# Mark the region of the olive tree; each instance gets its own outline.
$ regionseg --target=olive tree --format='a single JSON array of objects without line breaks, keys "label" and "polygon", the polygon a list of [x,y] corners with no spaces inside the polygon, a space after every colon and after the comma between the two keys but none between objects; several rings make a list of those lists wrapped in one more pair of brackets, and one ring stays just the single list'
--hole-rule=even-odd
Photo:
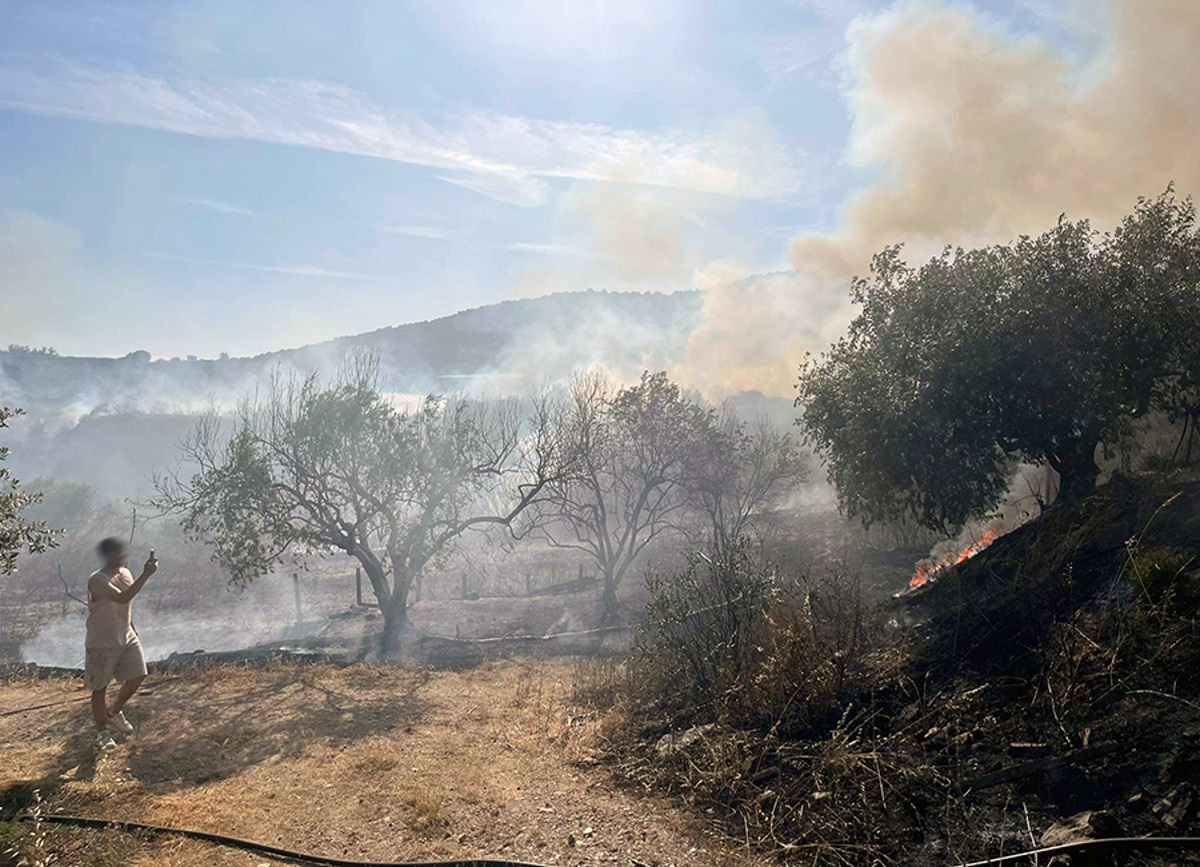
[{"label": "olive tree", "polygon": [[[357,360],[326,385],[316,373],[303,379],[274,377],[263,398],[244,402],[231,436],[214,413],[198,423],[182,449],[192,475],[179,472],[156,478],[155,506],[180,516],[187,532],[211,544],[214,558],[236,582],[246,582],[271,570],[290,549],[341,550],[361,563],[385,619],[380,651],[390,652],[407,625],[407,599],[415,574],[472,527],[507,526],[534,501],[559,470],[551,403],[542,399],[525,408],[515,401],[489,403],[428,397],[415,411],[396,407],[380,389],[375,359]],[[484,502],[505,502],[499,510],[485,507]]]},{"label": "olive tree", "polygon": [[1091,490],[1097,478],[1096,449],[1112,445],[1126,421],[1156,410],[1175,415],[1193,413],[1200,376],[1200,244],[1192,202],[1177,200],[1170,189],[1158,198],[1142,200],[1115,230],[1100,235],[1085,222],[1060,221],[1051,231],[1008,244],[969,250],[949,249],[915,270],[905,263],[897,246],[876,255],[869,277],[854,280],[851,294],[861,309],[844,338],[802,369],[797,402],[806,436],[826,461],[844,509],[868,520],[911,517],[934,529],[953,528],[997,505],[1017,461],[1051,466],[1060,476],[1060,495],[1075,496]]},{"label": "olive tree", "polygon": [[713,426],[713,410],[687,398],[663,372],[644,373],[637,384],[619,389],[602,374],[591,372],[577,375],[570,384],[561,428],[567,471],[546,485],[523,532],[536,531],[550,546],[581,551],[594,561],[603,580],[602,601],[605,623],[617,621],[617,589],[633,565],[652,542],[681,528],[688,508],[688,488],[695,468],[694,457],[704,449]]},{"label": "olive tree", "polygon": [[800,483],[809,478],[808,464],[793,435],[777,429],[765,416],[748,422],[725,407],[717,417],[709,432],[690,459],[692,466],[685,492],[689,510],[698,521],[705,546],[717,553],[755,531],[766,513],[777,506]]}]

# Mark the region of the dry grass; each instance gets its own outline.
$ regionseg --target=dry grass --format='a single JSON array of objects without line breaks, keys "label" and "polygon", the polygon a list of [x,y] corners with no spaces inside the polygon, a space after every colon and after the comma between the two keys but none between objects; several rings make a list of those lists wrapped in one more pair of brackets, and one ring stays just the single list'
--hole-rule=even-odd
[{"label": "dry grass", "polygon": [[[161,681],[131,703],[128,713],[140,730],[117,749],[97,757],[91,747],[85,703],[76,702],[0,719],[0,801],[14,803],[40,787],[49,810],[210,830],[330,855],[381,860],[498,856],[562,864],[627,863],[632,856],[650,864],[723,865],[752,862],[704,837],[697,824],[661,800],[615,789],[593,758],[612,723],[609,715],[581,705],[573,698],[580,664],[564,661],[496,662],[468,672],[440,673],[389,667],[226,667],[194,671],[176,681]],[[271,863],[266,859],[181,840],[156,840],[54,827],[46,830],[45,843],[64,863],[210,865]],[[74,680],[61,679],[0,683],[0,710],[83,696]]]}]

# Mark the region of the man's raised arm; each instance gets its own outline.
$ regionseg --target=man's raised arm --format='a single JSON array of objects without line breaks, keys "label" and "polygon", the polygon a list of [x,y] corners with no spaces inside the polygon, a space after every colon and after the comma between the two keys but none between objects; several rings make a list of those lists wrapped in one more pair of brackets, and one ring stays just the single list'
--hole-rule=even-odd
[{"label": "man's raised arm", "polygon": [[129,603],[140,591],[150,577],[157,571],[158,565],[157,560],[152,558],[145,563],[142,574],[127,588],[121,589],[116,587],[111,583],[111,579],[99,573],[93,575],[89,582],[89,591],[94,599],[104,599],[123,604]]}]

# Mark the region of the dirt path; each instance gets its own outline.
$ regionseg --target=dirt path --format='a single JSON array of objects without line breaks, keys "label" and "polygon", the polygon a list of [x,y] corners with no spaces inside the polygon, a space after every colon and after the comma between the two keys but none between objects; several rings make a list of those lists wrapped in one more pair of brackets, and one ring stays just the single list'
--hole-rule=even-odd
[{"label": "dirt path", "polygon": [[[760,863],[722,848],[687,817],[659,799],[612,787],[608,772],[594,762],[595,749],[611,719],[580,707],[571,699],[581,662],[507,661],[456,674],[370,667],[219,668],[161,681],[129,705],[129,715],[140,730],[117,749],[97,757],[90,743],[85,704],[79,701],[0,719],[0,792],[18,798],[17,786],[38,780],[51,811],[198,828],[334,856],[384,860],[494,856],[558,865],[608,864],[687,865],[754,865]],[[269,859],[192,842],[137,840],[126,835],[53,829],[45,842],[69,864],[263,865]],[[61,679],[0,684],[0,710],[83,696],[76,680]]]}]

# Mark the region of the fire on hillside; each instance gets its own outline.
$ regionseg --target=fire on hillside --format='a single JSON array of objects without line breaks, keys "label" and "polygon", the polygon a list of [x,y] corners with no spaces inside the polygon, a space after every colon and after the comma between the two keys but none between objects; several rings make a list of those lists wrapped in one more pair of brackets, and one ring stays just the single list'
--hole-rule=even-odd
[{"label": "fire on hillside", "polygon": [[908,585],[909,589],[913,589],[923,586],[935,576],[946,569],[962,563],[987,547],[998,537],[999,533],[993,528],[989,528],[982,533],[978,539],[962,548],[953,556],[941,558],[930,558],[919,563]]}]

